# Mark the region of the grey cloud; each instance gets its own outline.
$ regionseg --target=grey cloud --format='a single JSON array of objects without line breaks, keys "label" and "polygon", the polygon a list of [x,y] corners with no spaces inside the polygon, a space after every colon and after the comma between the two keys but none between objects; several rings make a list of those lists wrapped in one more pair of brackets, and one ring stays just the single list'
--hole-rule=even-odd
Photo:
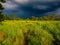
[{"label": "grey cloud", "polygon": [[[11,8],[12,10],[9,10],[7,11],[9,14],[16,13],[18,16],[20,16],[20,17],[25,17],[25,16],[28,17],[34,15],[34,16],[41,16],[48,13],[48,12],[52,12],[52,13],[57,10],[57,9],[60,8],[60,0],[50,0],[48,1],[48,0],[29,0],[28,2],[25,3],[22,3],[22,2],[18,2],[19,0],[18,1],[16,0],[16,1],[15,0],[8,0],[11,1],[13,3],[13,8],[16,8],[14,10]],[[16,4],[16,6],[14,7],[14,4]],[[41,15],[41,14],[43,14]],[[17,7],[16,6],[17,6]],[[8,8],[9,8],[9,7]]]}]

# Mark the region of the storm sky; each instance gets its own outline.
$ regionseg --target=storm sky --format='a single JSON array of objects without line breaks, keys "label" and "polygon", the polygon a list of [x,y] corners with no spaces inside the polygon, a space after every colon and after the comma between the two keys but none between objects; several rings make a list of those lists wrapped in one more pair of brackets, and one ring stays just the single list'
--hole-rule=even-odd
[{"label": "storm sky", "polygon": [[13,14],[17,14],[17,16],[24,17],[37,16],[41,16],[51,14],[55,14],[59,15],[60,13],[60,0],[7,0],[6,3],[3,4],[3,5],[5,8],[4,13],[8,14],[9,15]]}]

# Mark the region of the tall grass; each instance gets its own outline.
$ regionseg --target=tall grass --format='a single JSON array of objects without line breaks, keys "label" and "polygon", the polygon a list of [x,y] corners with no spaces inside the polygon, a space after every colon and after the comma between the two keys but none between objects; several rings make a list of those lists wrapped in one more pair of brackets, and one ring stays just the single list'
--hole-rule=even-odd
[{"label": "tall grass", "polygon": [[60,45],[60,21],[2,21],[4,22],[0,23],[0,45]]}]

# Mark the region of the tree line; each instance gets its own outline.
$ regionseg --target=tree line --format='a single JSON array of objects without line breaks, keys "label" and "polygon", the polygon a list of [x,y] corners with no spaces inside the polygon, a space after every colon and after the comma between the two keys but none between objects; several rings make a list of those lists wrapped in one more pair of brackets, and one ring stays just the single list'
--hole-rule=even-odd
[{"label": "tree line", "polygon": [[4,8],[1,3],[5,3],[7,1],[5,0],[0,0],[0,22],[6,20],[26,20],[24,19],[29,20],[60,20],[60,18],[56,18],[55,14],[52,14],[47,16],[37,17],[33,16],[29,18],[25,18],[23,19],[19,17],[18,18],[16,14],[12,14],[11,17],[7,15],[6,16],[3,12]]}]

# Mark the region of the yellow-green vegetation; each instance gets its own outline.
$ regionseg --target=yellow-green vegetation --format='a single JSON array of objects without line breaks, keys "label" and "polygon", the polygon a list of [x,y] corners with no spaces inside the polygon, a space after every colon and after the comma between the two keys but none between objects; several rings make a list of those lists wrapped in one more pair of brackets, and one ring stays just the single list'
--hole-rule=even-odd
[{"label": "yellow-green vegetation", "polygon": [[15,21],[6,21],[0,22],[0,45],[60,45],[59,41],[60,43],[60,21],[17,21],[13,20]]}]

